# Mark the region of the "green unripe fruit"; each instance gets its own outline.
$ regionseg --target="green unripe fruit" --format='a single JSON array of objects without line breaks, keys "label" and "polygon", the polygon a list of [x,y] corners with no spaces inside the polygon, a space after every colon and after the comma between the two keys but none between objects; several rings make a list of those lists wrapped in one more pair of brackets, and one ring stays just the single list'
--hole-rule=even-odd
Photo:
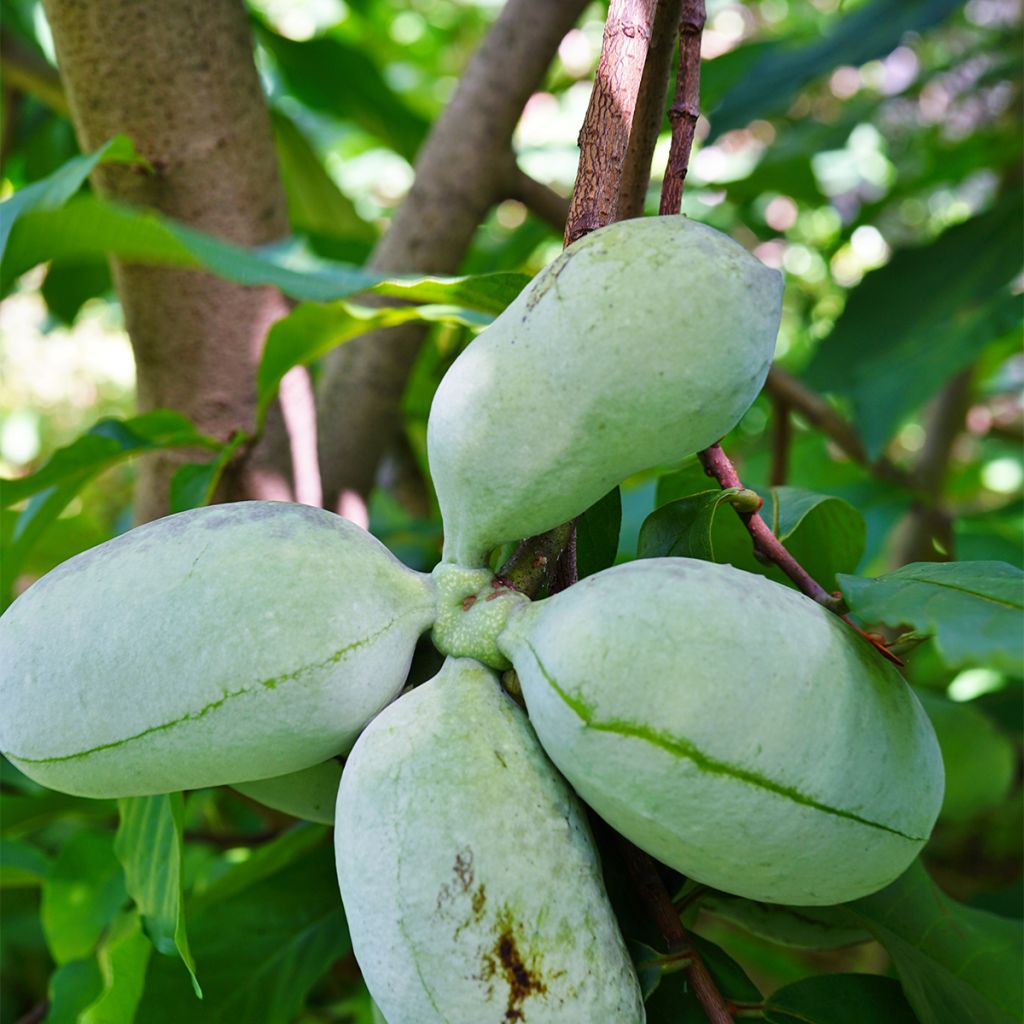
[{"label": "green unripe fruit", "polygon": [[494,674],[471,660],[448,660],[438,676],[394,702],[367,727],[347,760],[338,797],[335,837],[339,883],[355,954],[372,995],[390,1024],[474,1024],[517,1020],[529,1024],[638,1024],[645,1019],[636,978],[604,889],[600,866],[581,806],[544,755],[523,713],[501,690]]},{"label": "green unripe fruit", "polygon": [[735,425],[759,392],[768,370],[779,324],[782,278],[725,235],[681,216],[626,220],[595,231],[564,250],[458,358],[443,379],[433,400],[428,427],[429,460],[445,524],[445,560],[468,566],[481,566],[488,550],[502,542],[540,533],[578,515],[631,473],[680,458],[714,443]]},{"label": "green unripe fruit", "polygon": [[240,793],[270,808],[301,819],[322,824],[333,824],[338,789],[342,772],[341,759],[332,758],[324,762],[296,772],[264,779],[237,783],[232,787]]},{"label": "green unripe fruit", "polygon": [[835,616],[793,590],[731,567],[684,558],[643,560],[606,570],[513,616],[498,642],[516,668],[533,725],[548,754],[583,798],[607,821],[648,853],[702,883],[755,900],[802,905],[830,904],[858,898],[890,883],[909,865],[930,834],[942,800],[943,766],[933,730],[917,699],[897,672]]},{"label": "green unripe fruit", "polygon": [[372,536],[346,520],[320,509],[284,503],[248,502],[193,510],[150,523],[69,560],[32,586],[0,619],[0,749],[27,775],[46,786],[83,796],[121,797],[248,781],[301,770],[347,750],[367,721],[396,696],[404,682],[417,637],[432,624],[434,600],[430,578],[406,569]]}]

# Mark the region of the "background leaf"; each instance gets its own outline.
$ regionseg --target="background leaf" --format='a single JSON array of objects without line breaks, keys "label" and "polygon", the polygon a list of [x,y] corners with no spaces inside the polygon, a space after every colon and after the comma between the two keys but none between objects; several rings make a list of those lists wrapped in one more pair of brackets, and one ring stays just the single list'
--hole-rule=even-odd
[{"label": "background leaf", "polygon": [[100,947],[97,958],[102,981],[102,988],[98,998],[86,1008],[78,1019],[81,1024],[127,1024],[134,1021],[145,983],[146,968],[153,948],[144,931],[139,914],[133,911],[122,915],[115,921]]},{"label": "background leaf", "polygon": [[889,952],[907,997],[922,1024],[1009,1024],[1020,1020],[1024,1011],[1023,976],[1019,968],[1024,955],[1020,924],[958,904],[941,892],[917,860],[897,881],[878,893],[846,905],[852,917],[872,934]]},{"label": "background leaf", "polygon": [[577,570],[580,579],[609,567],[614,563],[619,543],[622,516],[621,493],[620,488],[615,488],[584,512],[576,522]]},{"label": "background leaf", "polygon": [[58,209],[79,190],[95,167],[101,163],[126,163],[147,166],[145,160],[137,153],[131,140],[126,135],[117,135],[94,152],[73,158],[49,176],[23,188],[0,204],[0,259],[4,256],[10,235],[18,220],[29,212]]},{"label": "background leaf", "polygon": [[934,635],[938,651],[950,668],[981,663],[1019,674],[1024,643],[1024,571],[1000,562],[952,562],[948,563],[913,563],[886,575],[870,579],[844,575],[839,576],[840,588],[851,610],[868,623],[913,627],[918,633]]},{"label": "background leaf", "polygon": [[42,895],[41,918],[48,945],[55,961],[62,964],[85,957],[92,953],[103,931],[127,900],[128,895],[123,872],[114,851],[113,838],[109,833],[83,829],[72,836],[61,848],[44,885]]},{"label": "background leaf", "polygon": [[816,38],[802,46],[760,45],[753,55],[745,53],[743,48],[725,56],[722,69],[715,68],[713,75],[731,75],[733,85],[709,114],[714,138],[723,133],[747,125],[752,120],[781,113],[801,87],[814,78],[830,72],[839,65],[859,65],[892,52],[907,32],[920,31],[943,19],[960,6],[959,0],[875,0],[843,16],[824,38]]},{"label": "background leaf", "polygon": [[118,801],[120,820],[114,847],[124,867],[127,888],[143,917],[146,932],[159,953],[179,956],[187,969],[197,996],[201,994],[186,931],[183,888],[183,828],[184,806],[182,794],[172,793],[152,796],[124,798]]},{"label": "background leaf", "polygon": [[1004,291],[1006,285],[1022,268],[1018,228],[1024,214],[1024,194],[1015,187],[992,210],[948,230],[928,245],[898,251],[889,263],[870,274],[851,293],[843,314],[804,374],[810,386],[849,397],[856,422],[871,457],[875,458],[905,417],[934,394],[954,374],[975,359],[984,345],[1019,327],[1023,300]]},{"label": "background leaf", "polygon": [[349,118],[411,161],[428,129],[428,120],[407,105],[391,88],[365,47],[355,46],[335,32],[302,42],[287,39],[260,22],[256,38],[269,52],[291,91],[308,106],[330,114]]},{"label": "background leaf", "polygon": [[[186,1019],[195,1024],[290,1024],[312,985],[332,962],[349,951],[349,940],[338,892],[332,845],[323,841],[277,872],[257,879],[223,899],[205,905],[190,916],[190,930],[203,974],[204,1000],[196,1002],[183,978],[164,957],[151,960],[139,1018],[149,1024],[177,1024]],[[327,830],[319,829],[314,832],[322,837]]]},{"label": "background leaf", "polygon": [[917,1024],[917,1020],[896,980],[869,974],[827,974],[820,976],[807,978],[778,990],[765,1003],[764,1020],[770,1024],[864,1024],[869,1021],[881,1024]]}]

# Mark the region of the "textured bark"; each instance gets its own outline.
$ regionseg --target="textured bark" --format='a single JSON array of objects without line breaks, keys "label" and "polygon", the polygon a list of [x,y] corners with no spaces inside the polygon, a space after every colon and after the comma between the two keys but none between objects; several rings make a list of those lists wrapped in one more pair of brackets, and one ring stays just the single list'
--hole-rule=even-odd
[{"label": "textured bark", "polygon": [[632,129],[621,178],[616,219],[621,220],[642,216],[651,174],[651,164],[658,137],[664,120],[668,87],[680,16],[681,0],[657,0],[652,26],[650,46],[645,63],[635,109]]},{"label": "textured bark", "polygon": [[[119,132],[128,134],[156,171],[152,175],[114,164],[98,168],[94,186],[107,197],[151,207],[213,235],[243,245],[260,245],[286,235],[288,225],[267,110],[254,65],[247,15],[241,0],[168,0],[157,5],[140,0],[44,0],[70,109],[82,150],[91,151]],[[139,409],[172,408],[187,414],[201,429],[221,439],[254,426],[255,368],[269,325],[287,310],[282,295],[270,288],[244,288],[200,272],[136,265],[114,260],[113,271],[136,357]],[[279,416],[268,433],[276,436],[226,477],[221,498],[291,497],[290,474],[276,467],[291,463]],[[166,514],[169,481],[174,470],[188,454],[159,454],[141,462],[135,514],[139,521]]]},{"label": "textured bark", "polygon": [[612,0],[604,31],[602,51],[588,108],[579,138],[580,162],[564,237],[566,246],[588,233],[617,219],[620,190],[638,96],[651,39],[655,0]]},{"label": "textured bark", "polygon": [[[369,262],[381,272],[456,273],[478,225],[492,204],[506,195],[512,134],[525,102],[541,81],[560,42],[586,5],[585,0],[509,0],[465,71],[453,99],[434,126],[417,159],[415,183]],[[422,327],[411,325],[371,334],[341,347],[328,359],[319,396],[320,461],[326,505],[336,509],[346,494],[366,495],[372,487],[381,458],[394,439],[400,426],[399,404],[409,372],[424,336]]]}]

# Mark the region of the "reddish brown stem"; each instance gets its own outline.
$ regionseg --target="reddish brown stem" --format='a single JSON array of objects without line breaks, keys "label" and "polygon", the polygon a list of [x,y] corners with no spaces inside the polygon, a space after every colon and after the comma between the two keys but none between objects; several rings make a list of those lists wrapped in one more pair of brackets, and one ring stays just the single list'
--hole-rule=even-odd
[{"label": "reddish brown stem", "polygon": [[690,942],[688,935],[654,862],[647,854],[623,838],[621,841],[626,865],[635,890],[663,936],[669,954],[686,952],[689,963],[686,970],[694,992],[711,1024],[732,1024],[733,1019],[724,1000],[694,944]]},{"label": "reddish brown stem", "polygon": [[672,134],[668,164],[662,186],[660,209],[662,215],[679,213],[684,182],[687,172],[696,126],[700,111],[700,61],[701,39],[706,17],[704,0],[683,0],[679,28],[679,64],[675,97],[669,112]]},{"label": "reddish brown stem", "polygon": [[[836,614],[887,659],[898,665],[904,664],[879,639],[866,633],[841,611],[843,598],[837,594],[830,594],[821,587],[784,547],[757,511],[750,512],[737,509],[737,513],[753,539],[755,551],[759,556],[776,565],[789,577],[804,594]],[[706,473],[717,481],[722,488],[744,488],[733,463],[717,443],[699,454]]]}]

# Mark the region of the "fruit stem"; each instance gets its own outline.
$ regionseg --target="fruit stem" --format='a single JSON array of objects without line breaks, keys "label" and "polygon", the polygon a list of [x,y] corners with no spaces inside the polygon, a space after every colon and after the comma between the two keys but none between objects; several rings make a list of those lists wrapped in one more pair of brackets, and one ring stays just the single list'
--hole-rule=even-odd
[{"label": "fruit stem", "polygon": [[663,936],[669,954],[685,953],[689,962],[686,969],[693,991],[705,1012],[710,1024],[733,1024],[733,1019],[722,996],[695,946],[691,942],[654,861],[651,857],[624,838],[620,838],[628,872],[638,895]]},{"label": "fruit stem", "polygon": [[[785,548],[756,510],[748,511],[734,506],[740,519],[752,537],[756,554],[779,567],[804,594],[838,616],[885,657],[896,665],[904,664],[878,638],[868,635],[843,612],[842,595],[829,593],[821,587]],[[718,442],[699,453],[699,457],[707,475],[715,479],[722,488],[744,488],[735,467]]]}]

